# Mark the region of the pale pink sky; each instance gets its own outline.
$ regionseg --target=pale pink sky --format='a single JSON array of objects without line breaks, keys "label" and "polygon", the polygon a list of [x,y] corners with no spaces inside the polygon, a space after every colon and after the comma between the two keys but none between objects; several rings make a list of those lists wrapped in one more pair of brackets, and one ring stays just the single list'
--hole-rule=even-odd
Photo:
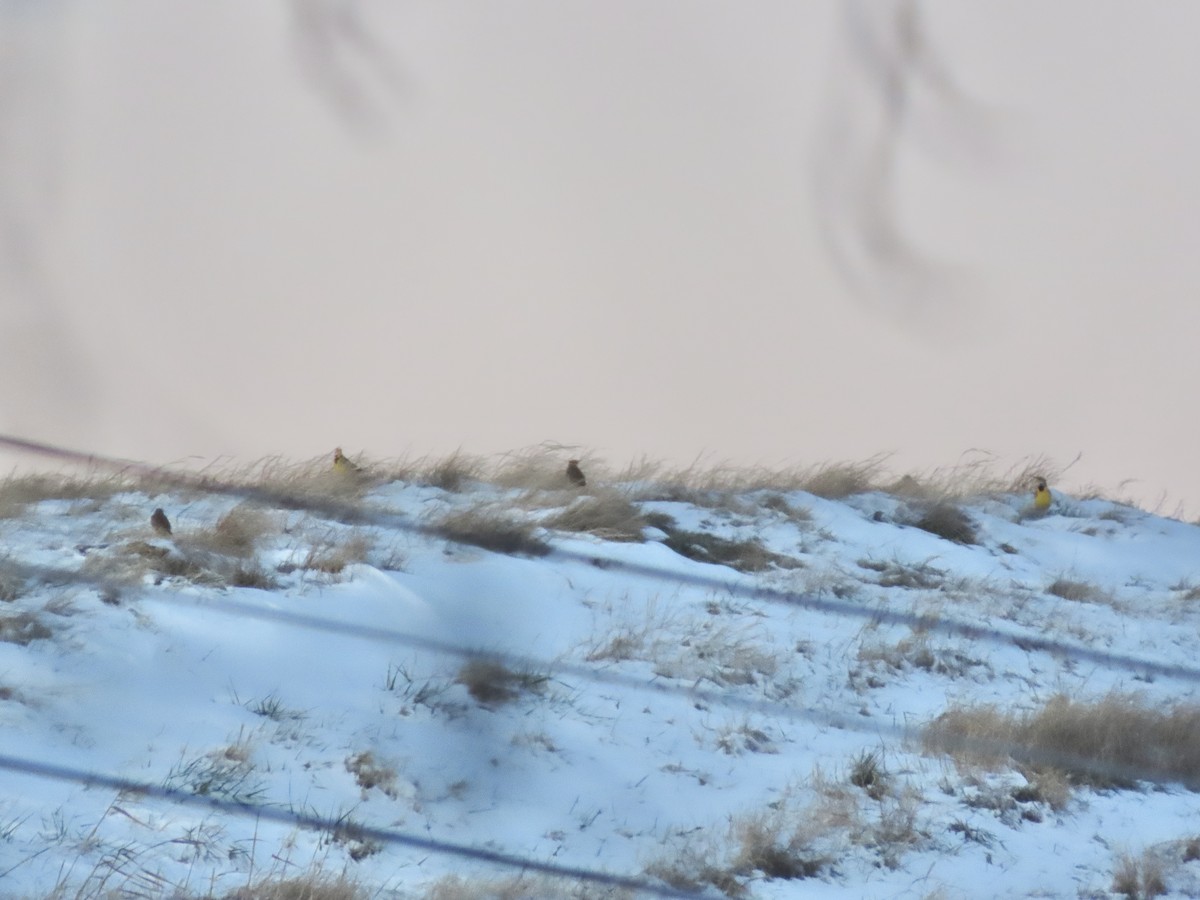
[{"label": "pale pink sky", "polygon": [[[953,464],[966,449],[982,448],[1007,461],[1044,453],[1064,463],[1083,453],[1067,480],[1112,488],[1200,512],[1196,413],[1200,267],[1200,64],[1193,49],[1200,8],[1184,0],[1151,4],[1088,0],[920,3],[930,67],[912,67],[880,217],[869,164],[880,144],[890,11],[903,4],[619,0],[409,3],[344,0],[56,3],[39,13],[5,11],[0,61],[22,86],[0,99],[1,133],[25,139],[1,161],[0,200],[32,224],[36,277],[6,276],[3,430],[159,463],[186,457],[314,456],[337,446],[375,456],[512,449],[549,440],[576,444],[616,465],[635,457],[779,464],[855,459],[890,451],[898,470]],[[295,11],[344,13],[330,43],[297,36]]]}]

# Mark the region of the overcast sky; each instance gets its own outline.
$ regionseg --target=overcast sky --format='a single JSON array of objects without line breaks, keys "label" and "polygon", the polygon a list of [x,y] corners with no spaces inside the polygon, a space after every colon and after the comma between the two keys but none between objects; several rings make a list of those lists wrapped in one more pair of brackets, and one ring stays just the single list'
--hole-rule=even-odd
[{"label": "overcast sky", "polygon": [[782,465],[892,454],[897,470],[950,465],[974,447],[1010,462],[1041,453],[1073,466],[1065,481],[1116,489],[1200,514],[1200,471],[1196,468],[1200,255],[1199,8],[1186,0],[1158,2],[731,2],[616,0],[402,3],[383,0],[0,2],[0,286],[4,431],[155,462],[222,455],[310,457],[338,446],[379,457],[464,450],[487,454],[556,440],[617,465],[637,457]]}]

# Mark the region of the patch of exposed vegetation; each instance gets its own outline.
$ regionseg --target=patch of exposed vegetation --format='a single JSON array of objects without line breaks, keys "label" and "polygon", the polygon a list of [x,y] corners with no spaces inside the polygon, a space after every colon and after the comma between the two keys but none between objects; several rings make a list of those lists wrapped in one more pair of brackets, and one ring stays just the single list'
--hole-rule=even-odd
[{"label": "patch of exposed vegetation", "polygon": [[418,467],[416,478],[420,483],[454,493],[461,492],[470,484],[482,480],[485,476],[486,468],[482,460],[457,451],[447,457],[437,460],[428,461]]},{"label": "patch of exposed vegetation", "polygon": [[565,900],[634,900],[634,894],[626,889],[527,873],[503,878],[486,878],[466,879],[457,875],[445,876],[429,887],[421,900],[527,900],[531,898],[561,898]]},{"label": "patch of exposed vegetation", "polygon": [[211,528],[192,532],[186,536],[185,546],[230,557],[247,558],[255,553],[259,543],[271,532],[278,532],[278,526],[273,517],[257,506],[242,503],[229,510]]},{"label": "patch of exposed vegetation", "polygon": [[912,565],[893,560],[887,561],[868,559],[859,559],[856,564],[861,568],[878,573],[877,584],[887,588],[898,587],[906,589],[927,590],[937,589],[943,586],[946,573],[928,564]]},{"label": "patch of exposed vegetation", "polygon": [[225,895],[222,900],[367,900],[369,893],[356,882],[345,875],[332,876],[316,872],[309,875],[294,877],[261,879],[252,884]]},{"label": "patch of exposed vegetation", "polygon": [[252,758],[252,749],[247,741],[240,739],[224,747],[186,761],[182,759],[168,774],[164,782],[164,787],[175,790],[184,790],[199,796],[209,796],[238,803],[253,803],[265,792],[265,785],[256,774]]},{"label": "patch of exposed vegetation", "polygon": [[613,490],[583,498],[542,522],[545,527],[552,529],[592,534],[605,540],[628,542],[640,542],[643,538],[643,530],[647,524],[640,511],[627,497]]},{"label": "patch of exposed vegetation", "polygon": [[1151,850],[1147,850],[1140,855],[1136,856],[1127,852],[1118,855],[1113,874],[1112,891],[1132,900],[1145,900],[1167,894],[1166,869],[1164,861]]},{"label": "patch of exposed vegetation", "polygon": [[709,615],[699,618],[691,618],[671,613],[660,614],[656,603],[651,602],[641,620],[627,615],[613,630],[601,633],[585,647],[586,659],[591,662],[604,661],[642,660],[652,664],[657,675],[676,679],[707,680],[721,686],[745,685],[769,682],[776,697],[787,696],[796,686],[786,678],[775,680],[780,673],[780,660],[773,647],[763,641],[754,621],[744,624]]},{"label": "patch of exposed vegetation", "polygon": [[[894,672],[916,669],[953,678],[966,676],[972,668],[986,665],[983,661],[955,648],[933,645],[928,632],[918,629],[895,643],[875,642],[863,642],[858,651],[856,659],[870,669],[877,669],[882,666]],[[869,677],[867,683],[868,687],[882,687],[884,682]]]},{"label": "patch of exposed vegetation", "polygon": [[0,602],[12,603],[24,595],[27,585],[27,581],[25,577],[4,569],[4,561],[0,558]]},{"label": "patch of exposed vegetation", "polygon": [[371,751],[363,751],[346,759],[345,764],[346,770],[354,776],[356,783],[361,790],[364,801],[370,790],[377,789],[393,800],[399,796],[397,783],[398,775],[395,766],[379,761]]},{"label": "patch of exposed vegetation", "polygon": [[10,613],[0,614],[0,642],[12,643],[23,646],[37,640],[47,640],[53,636],[52,630],[44,624],[36,614],[26,611],[19,611]]},{"label": "patch of exposed vegetation", "polygon": [[1063,577],[1059,577],[1046,588],[1046,592],[1054,596],[1075,602],[1106,603],[1111,602],[1112,596],[1101,589],[1096,585]]},{"label": "patch of exposed vegetation", "polygon": [[817,771],[806,785],[789,789],[766,810],[734,816],[724,836],[700,828],[689,835],[677,849],[648,866],[646,872],[682,890],[701,892],[711,887],[730,898],[748,897],[750,883],[759,878],[796,880],[818,877],[832,870],[848,847],[859,847],[873,854],[881,865],[895,868],[905,853],[928,842],[929,836],[917,819],[920,798],[887,776],[877,758],[868,753],[855,759],[847,784],[829,780]]},{"label": "patch of exposed vegetation", "polygon": [[949,541],[965,545],[973,545],[978,543],[978,536],[974,524],[970,518],[960,507],[948,502],[939,502],[921,508],[911,519],[909,524]]},{"label": "patch of exposed vegetation", "polygon": [[333,576],[341,575],[347,566],[367,561],[371,547],[371,543],[368,537],[360,532],[354,532],[347,536],[327,535],[323,538],[313,542],[298,568]]},{"label": "patch of exposed vegetation", "polygon": [[494,706],[514,701],[524,694],[542,692],[549,681],[548,676],[532,672],[511,670],[500,661],[484,658],[477,658],[468,661],[459,671],[456,681],[464,685],[471,697],[483,706]]},{"label": "patch of exposed vegetation", "polygon": [[494,552],[513,555],[541,556],[548,553],[552,547],[537,535],[537,526],[529,522],[520,520],[507,513],[483,506],[449,513],[437,521],[433,527],[436,533],[448,540],[475,546]]},{"label": "patch of exposed vegetation", "polygon": [[723,538],[709,532],[703,532],[674,529],[667,532],[667,538],[663,543],[678,554],[700,562],[728,566],[742,572],[757,573],[776,565],[781,568],[798,568],[798,562],[792,558],[779,555],[769,550],[757,539],[738,540]]},{"label": "patch of exposed vegetation", "polygon": [[100,555],[89,556],[84,569],[101,577],[128,583],[139,581],[147,574],[153,575],[156,584],[167,578],[179,578],[195,584],[220,585],[227,581],[218,570],[217,561],[199,553],[184,553],[174,548],[135,539],[119,547],[120,555],[107,557]]},{"label": "patch of exposed vegetation", "polygon": [[36,473],[21,475],[11,475],[0,482],[0,518],[13,518],[23,515],[29,505],[48,500],[106,500],[119,493],[132,489],[132,479],[120,474],[94,472],[82,475]]},{"label": "patch of exposed vegetation", "polygon": [[1200,706],[1180,704],[1164,711],[1148,708],[1134,695],[1113,693],[1095,702],[1075,701],[1064,695],[1055,696],[1041,709],[1031,712],[1008,712],[989,705],[956,707],[946,711],[925,728],[923,738],[926,749],[978,764],[999,766],[1011,761],[1034,769],[1049,768],[1065,772],[1076,782],[1105,787],[1128,787],[1139,781],[1180,782],[1192,790],[1200,789]]}]

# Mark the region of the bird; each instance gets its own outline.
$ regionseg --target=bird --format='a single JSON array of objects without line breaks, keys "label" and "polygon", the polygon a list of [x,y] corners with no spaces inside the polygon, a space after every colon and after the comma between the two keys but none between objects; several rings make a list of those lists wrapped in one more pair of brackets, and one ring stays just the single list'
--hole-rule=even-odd
[{"label": "bird", "polygon": [[586,478],[578,464],[580,460],[574,459],[569,459],[566,470],[566,476],[574,486],[583,487],[587,484]]},{"label": "bird", "polygon": [[153,513],[150,519],[151,526],[156,533],[160,535],[167,536],[171,535],[172,531],[171,525],[167,517],[162,508],[156,508]]},{"label": "bird", "polygon": [[1045,511],[1050,507],[1052,499],[1051,493],[1048,489],[1045,479],[1038,479],[1034,496],[1034,508],[1040,511]]},{"label": "bird", "polygon": [[347,458],[343,453],[342,448],[336,447],[333,456],[333,467],[335,471],[345,474],[359,474],[362,470]]}]

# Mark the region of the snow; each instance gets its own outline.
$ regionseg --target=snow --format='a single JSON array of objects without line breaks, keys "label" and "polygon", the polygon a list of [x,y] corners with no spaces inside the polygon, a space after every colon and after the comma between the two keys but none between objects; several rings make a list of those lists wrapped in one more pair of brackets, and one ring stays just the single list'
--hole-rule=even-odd
[{"label": "snow", "polygon": [[[1031,711],[1059,692],[1091,700],[1115,690],[1137,693],[1152,708],[1195,702],[1200,673],[1193,649],[1200,616],[1200,528],[1102,500],[1059,497],[1049,515],[1031,516],[1027,496],[989,496],[963,501],[979,543],[955,544],[912,525],[911,501],[875,492],[832,501],[803,493],[747,494],[711,508],[678,501],[637,501],[643,511],[670,515],[678,529],[761,543],[795,565],[751,574],[686,558],[665,546],[663,530],[647,527],[643,544],[548,531],[546,557],[507,556],[449,542],[424,528],[439,512],[487,503],[533,521],[576,500],[570,491],[549,491],[538,509],[526,509],[527,492],[479,484],[457,493],[399,482],[372,487],[364,502],[387,513],[367,524],[347,525],[295,510],[268,510],[269,526],[251,559],[277,582],[265,591],[114,567],[137,552],[196,557],[197,536],[239,504],[235,498],[181,492],[42,501],[0,524],[6,562],[87,576],[26,579],[0,617],[32,613],[50,635],[0,646],[0,754],[287,813],[322,817],[562,866],[645,879],[655,862],[729,856],[732,823],[754,815],[812,822],[841,812],[846,824],[812,831],[811,846],[829,860],[811,879],[768,878],[761,870],[740,873],[752,897],[1108,896],[1121,853],[1166,853],[1199,835],[1200,795],[1171,784],[1116,789],[1074,788],[1064,807],[1010,799],[1026,778],[1014,769],[962,769],[902,736],[956,703]],[[19,898],[120,889],[133,896],[225,895],[260,876],[347,870],[376,896],[419,896],[446,874],[492,878],[515,874],[479,860],[322,832],[233,810],[180,805],[158,797],[0,769],[0,894]],[[506,700],[470,694],[462,667],[474,656],[504,664],[517,677]],[[337,546],[358,537],[367,557],[334,574],[303,567],[314,546]],[[890,793],[875,799],[847,779],[857,760],[874,751],[888,774]],[[1167,886],[1182,897],[1200,891],[1200,862],[1179,862],[1166,873]],[[1058,642],[1099,653],[1088,660],[1006,639],[1006,634]],[[147,516],[158,505],[172,515],[174,538],[153,537]],[[1059,578],[1090,586],[1087,600],[1066,599],[1046,590]],[[927,631],[880,618],[883,612],[930,617]],[[939,629],[947,621],[990,630],[987,641]],[[385,774],[373,784],[356,783],[356,758]],[[933,663],[916,665],[903,642],[924,642]],[[1125,656],[1176,669],[1158,675],[1119,662]],[[902,839],[883,836],[888,823],[910,823]],[[831,611],[805,607],[804,597],[835,604]]]}]

